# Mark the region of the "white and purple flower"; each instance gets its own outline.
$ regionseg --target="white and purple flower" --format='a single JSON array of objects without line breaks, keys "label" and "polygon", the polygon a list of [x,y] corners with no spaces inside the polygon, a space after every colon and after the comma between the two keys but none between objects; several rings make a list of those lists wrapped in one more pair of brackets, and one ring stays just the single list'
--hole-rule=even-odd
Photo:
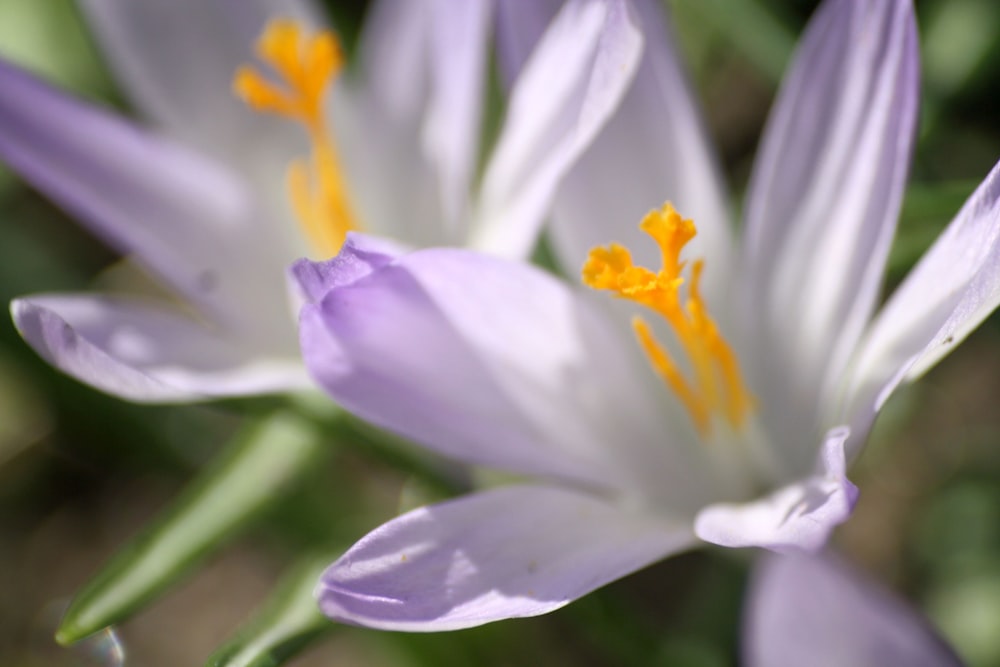
[{"label": "white and purple flower", "polygon": [[[741,235],[734,239],[715,164],[655,0],[634,0],[632,10],[643,28],[646,48],[635,80],[616,114],[566,179],[556,200],[551,239],[558,258],[593,287],[612,291],[617,298],[573,286],[530,266],[457,249],[428,249],[398,256],[363,235],[352,235],[338,257],[325,263],[300,262],[294,271],[306,299],[300,333],[305,360],[315,379],[339,404],[372,422],[459,460],[512,472],[526,479],[412,511],[372,531],[329,567],[316,590],[321,609],[333,619],[387,629],[433,632],[548,612],[647,564],[702,543],[783,551],[818,550],[853,510],[858,491],[844,473],[861,450],[879,409],[897,386],[918,378],[1000,304],[1000,172],[994,170],[885,305],[877,308],[880,284],[902,197],[917,120],[919,63],[913,9],[910,0],[825,0],[811,22],[774,108],[751,181]],[[526,61],[522,45],[541,32],[554,3],[532,3],[521,11],[500,51],[511,75]],[[647,215],[641,226],[657,243],[637,235],[633,223],[668,198],[694,222],[666,206]]]},{"label": "white and purple flower", "polygon": [[[641,53],[641,37],[621,3],[583,0],[568,3],[537,43],[520,43],[534,54],[510,91],[509,112],[481,179],[477,175],[491,34],[515,26],[497,23],[495,1],[384,0],[374,5],[360,40],[358,67],[330,87],[344,63],[333,35],[314,31],[319,15],[309,0],[86,0],[80,4],[133,105],[149,121],[141,125],[53,89],[9,63],[0,62],[0,158],[165,288],[163,295],[107,294],[44,294],[15,299],[10,308],[20,333],[41,355],[63,371],[102,390],[139,402],[174,402],[313,387],[300,359],[295,331],[298,294],[287,285],[286,268],[303,254],[327,258],[336,252],[347,229],[362,229],[410,246],[462,245],[517,258],[529,252],[559,180],[607,119],[630,80]],[[268,72],[240,66],[254,58],[254,41]]]}]

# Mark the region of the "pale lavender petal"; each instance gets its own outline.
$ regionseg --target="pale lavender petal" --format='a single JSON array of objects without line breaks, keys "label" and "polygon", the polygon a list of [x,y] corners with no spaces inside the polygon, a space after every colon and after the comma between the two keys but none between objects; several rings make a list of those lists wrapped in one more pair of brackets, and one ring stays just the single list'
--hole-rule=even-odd
[{"label": "pale lavender petal", "polygon": [[[726,198],[715,159],[682,66],[675,49],[661,4],[658,0],[640,0],[635,3],[645,39],[643,57],[636,78],[615,114],[564,180],[556,200],[552,225],[554,246],[567,272],[576,275],[592,247],[618,241],[631,249],[638,262],[651,267],[660,265],[656,247],[638,228],[639,221],[649,211],[670,200],[685,217],[694,218],[699,234],[685,251],[686,257],[706,259],[705,290],[710,300],[716,302],[722,285],[731,283],[733,240]],[[712,313],[724,319],[728,308],[719,303]]]},{"label": "pale lavender petal", "polygon": [[859,491],[845,476],[844,444],[850,432],[842,426],[828,432],[822,448],[818,473],[806,479],[783,487],[763,498],[752,502],[739,504],[720,503],[707,507],[699,513],[695,521],[695,532],[702,540],[727,547],[742,547],[757,546],[781,552],[798,550],[815,551],[824,545],[835,526],[847,520],[853,510]]},{"label": "pale lavender petal", "polygon": [[615,111],[636,70],[642,50],[642,38],[626,0],[573,0],[567,2],[545,33],[513,87],[506,121],[485,174],[471,240],[474,247],[509,257],[522,257],[530,251],[561,179]]},{"label": "pale lavender petal", "polygon": [[165,307],[134,299],[79,295],[36,295],[12,301],[11,312],[16,326],[23,337],[46,360],[64,372],[101,390],[132,401],[156,403],[184,402],[215,397],[247,395],[306,388],[311,386],[301,362],[294,357],[277,357],[243,347],[240,341],[225,338],[201,324]]},{"label": "pale lavender petal", "polygon": [[628,494],[651,488],[672,510],[692,512],[712,494],[709,472],[696,448],[684,447],[673,441],[656,395],[647,392],[632,340],[623,337],[592,304],[548,274],[526,265],[455,249],[428,249],[407,255],[344,286],[332,290],[320,303],[303,308],[300,331],[303,355],[314,378],[341,405],[369,421],[457,459],[528,474],[559,477],[592,486],[612,486]]},{"label": "pale lavender petal", "polygon": [[[743,319],[753,343],[745,353],[752,385],[762,388],[760,400],[765,420],[780,442],[792,443],[817,424],[796,424],[787,414],[814,415],[822,391],[839,378],[876,304],[885,263],[893,235],[911,155],[918,107],[918,52],[916,28],[911,0],[826,0],[811,22],[771,116],[753,176],[747,202]],[[756,367],[754,360],[766,360],[767,367]]]},{"label": "pale lavender petal", "polygon": [[[892,296],[874,321],[853,365],[853,374],[848,378],[844,413],[858,433],[867,434],[877,413],[900,382],[916,379],[954,348],[1000,305],[1000,165],[997,165],[972,195],[955,218]],[[851,438],[850,455],[854,455],[864,441]]]},{"label": "pale lavender petal", "polygon": [[[292,142],[304,145],[297,130],[282,121],[252,112],[232,93],[232,78],[238,66],[254,61],[254,45],[268,19],[291,18],[315,26],[320,17],[312,1],[308,0],[86,0],[79,4],[92,25],[107,56],[107,60],[140,110],[172,134],[215,155],[237,160],[235,166],[255,167],[256,160],[239,160],[239,156],[274,154],[274,161],[290,159]],[[268,166],[283,168],[283,163]]]},{"label": "pale lavender petal", "polygon": [[894,665],[913,667],[957,667],[963,663],[918,612],[880,584],[829,555],[800,556],[768,556],[756,567],[744,613],[743,656],[746,667],[883,667]]},{"label": "pale lavender petal", "polygon": [[437,631],[471,627],[502,619],[540,615],[556,609],[605,584],[691,546],[693,539],[688,528],[627,512],[594,497],[556,487],[518,486],[495,489],[413,511],[380,527],[361,540],[324,572],[316,591],[320,609],[335,620],[384,629],[412,631]]}]

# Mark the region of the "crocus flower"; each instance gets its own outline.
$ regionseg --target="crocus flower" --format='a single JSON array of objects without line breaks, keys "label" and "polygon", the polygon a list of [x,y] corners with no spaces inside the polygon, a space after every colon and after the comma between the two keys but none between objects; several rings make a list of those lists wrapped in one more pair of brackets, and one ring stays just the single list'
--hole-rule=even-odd
[{"label": "crocus flower", "polygon": [[742,663],[748,667],[882,667],[890,665],[905,665],[915,667],[956,667],[963,664],[957,655],[937,634],[927,620],[895,594],[829,554],[801,555],[791,556],[769,555],[756,566],[744,609]]},{"label": "crocus flower", "polygon": [[[570,267],[583,265],[584,288],[529,266],[457,249],[428,249],[398,256],[381,251],[362,235],[352,236],[338,257],[326,263],[301,262],[294,271],[311,302],[302,309],[300,336],[308,368],[330,396],[362,417],[462,461],[504,469],[526,479],[412,511],[372,531],[329,567],[316,588],[320,607],[332,618],[381,628],[423,631],[450,629],[548,612],[638,568],[701,543],[790,551],[818,549],[853,510],[858,492],[844,472],[863,446],[876,414],[894,388],[919,376],[972,330],[1000,302],[1000,172],[994,170],[886,304],[876,312],[879,285],[900,204],[917,114],[918,58],[914,16],[910,0],[826,0],[812,19],[775,105],[752,178],[739,245],[726,222],[724,197],[682,74],[666,38],[658,2],[635,1],[647,45],[635,81],[615,116],[565,181],[554,211],[552,246]],[[686,220],[671,205],[654,209],[641,223],[653,241],[634,233],[633,222],[668,198],[697,221]],[[512,39],[505,58],[513,71],[522,60]]]},{"label": "crocus flower", "polygon": [[162,298],[121,294],[44,294],[15,300],[10,308],[20,333],[42,356],[67,373],[102,390],[136,401],[166,402],[312,387],[299,356],[294,324],[299,298],[287,285],[286,267],[303,254],[327,258],[336,252],[349,228],[369,231],[411,246],[458,244],[517,258],[529,251],[559,179],[609,115],[633,74],[642,47],[639,32],[617,2],[573,1],[555,19],[510,93],[509,112],[480,181],[476,176],[489,41],[495,22],[493,1],[384,0],[374,6],[361,39],[356,76],[338,77],[344,58],[332,33],[317,31],[317,14],[306,0],[231,2],[226,0],[86,0],[81,4],[130,100],[149,122],[141,125],[56,91],[10,64],[0,64],[0,157],[163,286]]}]

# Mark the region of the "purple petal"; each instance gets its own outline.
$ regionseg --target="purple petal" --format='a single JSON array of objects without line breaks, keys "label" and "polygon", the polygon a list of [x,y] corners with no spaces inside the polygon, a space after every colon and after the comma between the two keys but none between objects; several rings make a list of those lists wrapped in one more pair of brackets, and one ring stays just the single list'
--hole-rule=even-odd
[{"label": "purple petal", "polygon": [[[726,196],[699,111],[674,46],[661,1],[641,0],[635,3],[645,39],[643,57],[636,78],[615,114],[567,176],[556,200],[552,226],[554,246],[568,272],[577,273],[591,248],[615,241],[630,247],[639,263],[657,267],[659,260],[655,246],[637,227],[645,213],[670,200],[684,216],[694,218],[699,233],[685,253],[690,257],[706,258],[705,289],[711,299],[731,278],[732,236]],[[712,312],[726,312],[721,305]]]},{"label": "purple petal", "polygon": [[249,192],[228,171],[170,142],[164,141],[100,110],[76,102],[12,66],[0,60],[0,129],[0,156],[32,184],[57,201],[123,254],[134,254],[140,263],[200,304],[226,307],[207,292],[209,283],[217,280],[219,263],[248,241]]},{"label": "purple petal", "polygon": [[564,175],[612,115],[627,89],[640,59],[642,38],[626,1],[574,0],[567,2],[548,28],[514,85],[505,124],[491,160],[485,171],[472,246],[512,258],[526,255],[534,244],[541,224],[549,210],[554,192]]},{"label": "purple petal", "polygon": [[636,347],[588,302],[553,277],[529,266],[456,249],[433,249],[414,252],[341,288],[333,289],[320,303],[303,308],[300,329],[303,355],[314,378],[341,405],[369,421],[457,459],[534,475],[553,476],[593,486],[611,486],[630,492],[639,484],[691,504],[710,492],[705,467],[698,467],[697,451],[671,443],[656,393],[647,391],[647,369],[638,365]]},{"label": "purple petal", "polygon": [[246,349],[237,341],[221,337],[203,325],[170,310],[132,299],[77,295],[38,295],[15,300],[11,305],[11,312],[19,332],[42,357],[64,372],[103,391],[137,402],[181,402],[216,397],[258,394],[308,388],[310,383],[300,362],[292,357],[280,358]]},{"label": "purple petal", "polygon": [[[809,25],[766,130],[748,196],[746,230],[745,322],[756,346],[746,353],[752,383],[768,390],[760,398],[766,421],[777,429],[789,425],[776,439],[793,444],[816,424],[795,425],[787,414],[813,414],[820,390],[842,372],[876,304],[887,255],[891,243],[909,165],[918,108],[918,53],[916,28],[911,0],[826,0]],[[753,359],[767,360],[768,368],[754,368]],[[785,360],[775,371],[775,360]]]},{"label": "purple petal", "polygon": [[899,384],[919,377],[953,349],[1000,305],[1000,167],[999,163],[968,200],[955,218],[891,297],[873,323],[853,365],[853,373],[846,383],[848,388],[844,416],[852,421],[852,430],[864,435],[849,442],[849,457],[856,454],[881,407]]},{"label": "purple petal", "polygon": [[707,507],[699,513],[695,521],[695,532],[702,540],[727,547],[758,546],[781,552],[798,550],[815,551],[824,545],[835,526],[848,520],[857,499],[858,490],[845,476],[844,444],[849,434],[846,428],[840,427],[829,432],[823,446],[820,465],[822,472],[799,482],[785,486],[762,499],[753,502],[740,504],[717,504]]},{"label": "purple petal", "polygon": [[319,16],[313,3],[308,0],[83,0],[81,7],[94,29],[111,65],[136,107],[171,134],[214,155],[234,161],[234,167],[258,167],[257,160],[235,160],[251,151],[256,155],[275,154],[272,167],[282,169],[291,155],[292,137],[301,145],[297,129],[251,111],[232,93],[232,79],[238,66],[254,61],[254,45],[267,21],[281,16],[317,25]]},{"label": "purple petal", "polygon": [[316,591],[321,611],[336,620],[383,629],[414,631],[437,631],[470,627],[508,618],[534,616],[557,609],[595,589],[691,545],[692,537],[688,529],[628,513],[590,496],[553,487],[517,486],[487,491],[410,512],[371,532],[324,572]]},{"label": "purple petal", "polygon": [[744,662],[749,667],[800,667],[805,664],[820,667],[882,667],[893,665],[912,667],[945,667],[962,665],[960,659],[938,636],[926,620],[890,591],[830,556],[772,556],[763,559],[754,574],[744,615]]}]

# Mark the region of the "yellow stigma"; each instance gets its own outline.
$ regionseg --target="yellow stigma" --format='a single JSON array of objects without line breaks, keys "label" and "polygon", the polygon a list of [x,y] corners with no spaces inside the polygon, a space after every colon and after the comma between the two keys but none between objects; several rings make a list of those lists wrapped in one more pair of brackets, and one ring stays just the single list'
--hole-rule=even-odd
[{"label": "yellow stigma", "polygon": [[324,117],[324,95],[329,84],[343,69],[344,59],[340,43],[332,33],[324,31],[309,36],[296,22],[286,19],[270,21],[259,39],[256,49],[258,57],[279,75],[281,83],[272,82],[252,66],[241,66],[234,76],[233,89],[249,107],[259,112],[276,114],[301,123],[308,133],[312,150],[310,160],[296,160],[289,166],[287,180],[289,195],[294,210],[308,238],[323,256],[331,256],[339,251],[348,231],[359,228],[350,203],[335,144]]},{"label": "yellow stigma", "polygon": [[733,428],[740,429],[753,406],[753,399],[743,383],[736,356],[709,315],[699,290],[699,284],[704,265],[702,260],[693,261],[686,300],[683,304],[679,289],[686,281],[681,275],[686,263],[680,261],[681,250],[695,235],[697,230],[692,220],[683,219],[669,202],[661,209],[648,212],[639,227],[656,241],[661,251],[662,266],[658,273],[634,264],[628,249],[618,244],[592,249],[582,271],[582,281],[591,288],[610,291],[620,298],[627,299],[653,310],[668,322],[690,363],[693,378],[689,381],[665,348],[656,341],[648,324],[637,316],[632,322],[637,338],[652,366],[685,406],[700,433],[705,437],[711,433],[712,415],[721,413]]}]

